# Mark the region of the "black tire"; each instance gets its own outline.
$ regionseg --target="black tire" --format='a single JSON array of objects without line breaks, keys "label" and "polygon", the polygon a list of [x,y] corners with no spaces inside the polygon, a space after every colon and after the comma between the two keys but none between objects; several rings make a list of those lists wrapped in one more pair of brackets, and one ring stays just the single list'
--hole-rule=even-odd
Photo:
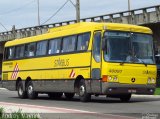
[{"label": "black tire", "polygon": [[34,87],[33,86],[32,81],[29,81],[27,84],[26,91],[27,89],[27,94],[29,99],[36,99],[38,97],[38,93],[34,91]]},{"label": "black tire", "polygon": [[75,93],[64,93],[65,97],[68,99],[72,99],[74,97]]},{"label": "black tire", "polygon": [[86,88],[86,86],[84,80],[81,80],[79,84],[79,89],[78,87],[79,91],[79,95],[80,101],[85,102],[87,102],[91,100],[91,94],[87,93]]},{"label": "black tire", "polygon": [[130,98],[131,98],[131,94],[125,94],[127,95],[122,95],[120,96],[120,100],[123,102],[129,102]]},{"label": "black tire", "polygon": [[19,83],[18,81],[17,90],[17,91],[19,98],[23,99],[27,98],[27,92],[26,92],[24,87],[23,89],[23,84],[21,80]]}]

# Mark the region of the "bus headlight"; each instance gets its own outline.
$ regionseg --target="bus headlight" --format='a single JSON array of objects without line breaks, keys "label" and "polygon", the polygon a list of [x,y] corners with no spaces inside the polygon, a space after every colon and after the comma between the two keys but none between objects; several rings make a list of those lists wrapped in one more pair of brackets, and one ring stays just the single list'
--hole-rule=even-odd
[{"label": "bus headlight", "polygon": [[149,76],[148,81],[148,83],[154,83],[152,84],[156,83],[156,80],[154,78],[150,78]]},{"label": "bus headlight", "polygon": [[108,76],[108,79],[111,83],[112,81],[112,77],[110,76]]},{"label": "bus headlight", "polygon": [[156,83],[156,81],[153,77],[151,80],[151,83]]},{"label": "bus headlight", "polygon": [[118,82],[118,80],[117,76],[108,76],[108,81],[111,82]]},{"label": "bus headlight", "polygon": [[151,79],[152,78],[148,77],[148,83],[151,83]]},{"label": "bus headlight", "polygon": [[118,78],[116,76],[113,78],[114,82],[118,82]]}]

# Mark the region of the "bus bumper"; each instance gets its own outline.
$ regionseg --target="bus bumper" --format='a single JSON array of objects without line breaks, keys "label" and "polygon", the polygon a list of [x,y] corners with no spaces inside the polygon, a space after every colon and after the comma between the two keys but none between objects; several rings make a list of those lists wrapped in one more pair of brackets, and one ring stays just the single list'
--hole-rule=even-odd
[{"label": "bus bumper", "polygon": [[155,90],[156,85],[154,84],[141,85],[139,84],[127,84],[111,83],[103,82],[102,85],[102,94],[140,94],[149,95],[153,95]]}]

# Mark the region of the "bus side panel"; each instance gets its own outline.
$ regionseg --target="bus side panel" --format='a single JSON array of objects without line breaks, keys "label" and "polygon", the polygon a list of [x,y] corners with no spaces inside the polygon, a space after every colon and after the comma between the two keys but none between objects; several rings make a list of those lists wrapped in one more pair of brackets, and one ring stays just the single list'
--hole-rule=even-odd
[{"label": "bus side panel", "polygon": [[[7,61],[3,63],[3,80],[14,81],[16,81],[19,76],[24,82],[27,78],[27,76],[31,78],[36,91],[45,92],[50,92],[54,91],[59,92],[63,91],[68,92],[73,92],[74,90],[74,84],[76,77],[80,75],[86,79],[90,79],[90,61],[91,53],[89,50],[88,52],[78,53],[66,54],[64,55],[50,56],[38,58],[24,59],[23,60]],[[13,87],[15,86],[15,83],[12,83]],[[16,70],[18,66],[18,71],[16,71]]]}]

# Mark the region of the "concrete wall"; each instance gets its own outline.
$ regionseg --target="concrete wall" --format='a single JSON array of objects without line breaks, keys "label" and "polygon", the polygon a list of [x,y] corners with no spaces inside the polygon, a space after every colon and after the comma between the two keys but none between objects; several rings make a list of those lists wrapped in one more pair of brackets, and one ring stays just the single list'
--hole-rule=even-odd
[{"label": "concrete wall", "polygon": [[154,43],[155,47],[155,51],[159,53],[157,54],[160,54],[160,23],[156,23],[152,24],[149,24],[143,25],[150,28],[153,32]]}]

